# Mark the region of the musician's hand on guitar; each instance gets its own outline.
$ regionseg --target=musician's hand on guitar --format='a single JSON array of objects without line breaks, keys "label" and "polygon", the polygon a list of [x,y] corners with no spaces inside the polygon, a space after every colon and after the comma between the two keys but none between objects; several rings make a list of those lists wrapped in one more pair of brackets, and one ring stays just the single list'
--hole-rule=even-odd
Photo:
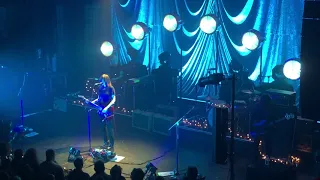
[{"label": "musician's hand on guitar", "polygon": [[104,114],[108,113],[107,112],[107,109],[103,109],[101,112]]}]

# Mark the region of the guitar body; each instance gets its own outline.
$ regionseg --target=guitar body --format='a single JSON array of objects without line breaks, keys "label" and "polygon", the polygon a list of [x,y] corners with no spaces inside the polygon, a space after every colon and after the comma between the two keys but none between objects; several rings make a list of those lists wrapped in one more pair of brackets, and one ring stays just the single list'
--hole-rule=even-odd
[{"label": "guitar body", "polygon": [[114,115],[114,107],[113,105],[108,109],[106,113],[103,113],[102,110],[107,106],[102,104],[98,105],[93,103],[89,100],[83,96],[79,95],[77,96],[87,102],[88,106],[89,104],[90,106],[98,111],[98,115],[100,116],[102,122],[104,122],[111,119]]},{"label": "guitar body", "polygon": [[[102,122],[106,121],[111,120],[114,115],[114,106],[111,106],[107,111],[106,113],[102,113],[102,110],[100,110],[99,109],[98,114],[100,117]],[[102,106],[101,108],[103,108]]]},{"label": "guitar body", "polygon": [[266,120],[262,120],[257,122],[253,124],[253,132],[251,132],[251,135],[254,136],[260,135],[273,130],[276,128],[276,124],[282,121],[293,119],[295,118],[295,115],[293,114],[286,114],[285,117],[282,118],[271,122],[269,122]]}]

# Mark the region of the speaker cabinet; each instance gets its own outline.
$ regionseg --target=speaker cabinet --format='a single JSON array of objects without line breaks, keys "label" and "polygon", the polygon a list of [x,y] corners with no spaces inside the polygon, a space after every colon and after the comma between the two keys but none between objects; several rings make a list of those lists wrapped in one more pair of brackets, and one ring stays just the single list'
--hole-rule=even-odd
[{"label": "speaker cabinet", "polygon": [[152,122],[153,113],[141,111],[139,110],[134,110],[132,116],[132,127],[135,128],[146,131],[151,132],[151,128]]},{"label": "speaker cabinet", "polygon": [[214,115],[212,116],[213,120],[212,119],[213,124],[211,128],[212,128],[212,139],[213,143],[212,162],[219,164],[225,164],[227,159],[227,153],[228,149],[227,146],[226,135],[228,127],[228,109],[226,108],[214,108],[213,111],[214,111]]},{"label": "speaker cabinet", "polygon": [[320,52],[318,46],[318,42],[320,42],[320,38],[319,34],[320,30],[320,10],[320,1],[305,1],[303,23],[302,27],[301,56],[301,62],[302,66],[301,73],[300,97],[301,115],[303,118],[312,119],[314,120],[319,118],[319,113],[314,110],[314,106],[318,104],[320,97],[320,85],[319,81],[320,71],[319,72],[320,62],[319,60],[320,56]]}]

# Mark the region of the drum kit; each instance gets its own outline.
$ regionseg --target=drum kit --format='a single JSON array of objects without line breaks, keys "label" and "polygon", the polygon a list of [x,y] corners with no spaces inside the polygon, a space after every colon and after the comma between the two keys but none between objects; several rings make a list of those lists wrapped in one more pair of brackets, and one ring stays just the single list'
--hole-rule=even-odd
[{"label": "drum kit", "polygon": [[[236,95],[235,106],[235,124],[236,134],[239,134],[246,135],[250,133],[250,128],[252,124],[251,115],[255,106],[259,101],[260,100],[260,96],[262,93],[256,90],[246,89],[238,90],[238,91]],[[215,119],[215,109],[218,108],[228,108],[229,110],[229,122],[230,124],[231,112],[231,103],[229,103],[216,97],[215,97],[208,96],[203,99],[207,102],[207,108],[208,122],[210,126],[212,126]]]}]

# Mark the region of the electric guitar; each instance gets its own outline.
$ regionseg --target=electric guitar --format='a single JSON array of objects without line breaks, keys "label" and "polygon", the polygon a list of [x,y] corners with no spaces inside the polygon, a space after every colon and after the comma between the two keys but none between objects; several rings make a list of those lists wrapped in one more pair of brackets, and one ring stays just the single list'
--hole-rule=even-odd
[{"label": "electric guitar", "polygon": [[277,120],[270,123],[269,124],[266,120],[262,120],[253,124],[253,132],[250,133],[253,135],[262,134],[269,128],[282,121],[287,120],[294,119],[295,117],[296,116],[292,113],[288,114],[287,112],[286,115],[282,118]]},{"label": "electric guitar", "polygon": [[97,110],[99,115],[102,119],[102,123],[103,122],[106,120],[107,120],[114,115],[114,108],[113,106],[109,107],[109,108],[106,113],[104,113],[102,112],[104,108],[104,107],[93,103],[82,95],[78,95],[78,97],[82,99],[91,107]]}]

